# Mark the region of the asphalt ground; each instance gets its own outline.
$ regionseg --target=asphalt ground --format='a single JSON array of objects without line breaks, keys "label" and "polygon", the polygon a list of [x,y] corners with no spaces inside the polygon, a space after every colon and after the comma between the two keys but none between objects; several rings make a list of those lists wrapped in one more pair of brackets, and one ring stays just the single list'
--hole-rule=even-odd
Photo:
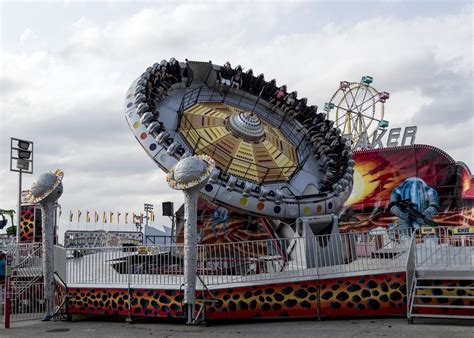
[{"label": "asphalt ground", "polygon": [[241,322],[229,321],[225,323],[211,323],[211,325],[190,326],[183,323],[151,322],[144,320],[131,324],[124,321],[93,317],[74,317],[72,322],[53,321],[49,322],[33,321],[13,323],[10,329],[1,329],[0,337],[101,337],[134,337],[138,338],[150,336],[165,337],[194,337],[198,336],[209,337],[331,337],[441,337],[447,338],[460,337],[474,337],[474,320],[448,320],[416,319],[413,325],[408,324],[406,318],[331,320],[318,321],[312,320],[260,321]]}]

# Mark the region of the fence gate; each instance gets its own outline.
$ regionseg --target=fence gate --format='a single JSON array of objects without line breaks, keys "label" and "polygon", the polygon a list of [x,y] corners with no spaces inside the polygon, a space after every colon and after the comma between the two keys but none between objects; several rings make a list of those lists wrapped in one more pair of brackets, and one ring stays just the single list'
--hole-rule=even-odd
[{"label": "fence gate", "polygon": [[0,319],[6,328],[10,322],[11,323],[28,320],[40,319],[44,316],[45,304],[43,285],[42,256],[42,248],[40,244],[19,244],[11,248],[7,253],[7,261],[10,260],[11,264],[11,272],[2,287],[0,300],[1,300]]}]

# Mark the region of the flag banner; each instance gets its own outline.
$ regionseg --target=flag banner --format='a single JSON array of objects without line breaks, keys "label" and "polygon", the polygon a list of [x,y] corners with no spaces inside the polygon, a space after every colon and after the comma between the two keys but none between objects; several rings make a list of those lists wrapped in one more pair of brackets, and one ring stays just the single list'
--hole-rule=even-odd
[{"label": "flag banner", "polygon": [[103,213],[103,223],[106,224],[107,222],[107,216],[105,210]]},{"label": "flag banner", "polygon": [[73,220],[73,216],[74,216],[72,211],[70,210],[69,222],[71,223]]},{"label": "flag banner", "polygon": [[125,224],[128,224],[128,217],[129,213],[127,211],[125,214]]},{"label": "flag banner", "polygon": [[117,224],[120,224],[120,219],[121,213],[119,212],[117,212]]},{"label": "flag banner", "polygon": [[150,216],[151,223],[152,222],[156,221],[155,220],[155,214],[152,210]]},{"label": "flag banner", "polygon": [[109,212],[110,218],[110,222],[112,225],[113,221],[113,217],[114,213],[113,212]]},{"label": "flag banner", "polygon": [[134,212],[132,215],[132,224],[134,224],[136,219],[136,216]]},{"label": "flag banner", "polygon": [[77,220],[78,218],[78,223],[80,223],[80,220],[82,213],[79,209],[78,212]]},{"label": "flag banner", "polygon": [[90,223],[90,213],[88,210],[86,213],[86,223]]},{"label": "flag banner", "polygon": [[143,224],[143,215],[144,214],[140,213],[140,217],[139,220],[140,224]]},{"label": "flag banner", "polygon": [[99,216],[97,212],[95,210],[94,213],[94,222],[97,223],[99,219]]}]

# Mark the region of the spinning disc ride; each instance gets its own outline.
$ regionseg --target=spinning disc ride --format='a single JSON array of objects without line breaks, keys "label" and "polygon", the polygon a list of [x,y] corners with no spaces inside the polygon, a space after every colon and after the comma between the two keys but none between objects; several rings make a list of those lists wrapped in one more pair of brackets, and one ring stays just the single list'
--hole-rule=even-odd
[{"label": "spinning disc ride", "polygon": [[161,65],[157,64],[149,68],[131,84],[127,92],[125,102],[125,116],[132,132],[145,151],[164,172],[168,173],[180,159],[192,155],[208,155],[214,160],[216,166],[211,173],[209,180],[200,191],[201,196],[215,203],[241,213],[271,219],[294,220],[300,217],[319,216],[338,213],[351,192],[354,162],[351,158],[350,144],[323,114],[314,113],[305,120],[294,118],[279,109],[275,109],[269,102],[250,90],[234,89],[223,90],[216,84],[217,72],[221,67],[212,63],[190,61],[180,65],[181,70],[186,67],[185,74],[187,78],[171,84],[162,98],[157,100],[151,97],[155,92],[153,76],[168,63],[162,60]]},{"label": "spinning disc ride", "polygon": [[325,109],[328,119],[334,120],[337,126],[341,131],[343,135],[350,136],[355,145],[359,138],[365,133],[368,138],[372,137],[378,129],[383,129],[388,127],[388,121],[384,120],[385,111],[384,106],[385,102],[390,96],[388,92],[380,92],[370,85],[374,79],[370,76],[363,76],[360,82],[355,82],[341,81],[339,88],[325,105]]}]

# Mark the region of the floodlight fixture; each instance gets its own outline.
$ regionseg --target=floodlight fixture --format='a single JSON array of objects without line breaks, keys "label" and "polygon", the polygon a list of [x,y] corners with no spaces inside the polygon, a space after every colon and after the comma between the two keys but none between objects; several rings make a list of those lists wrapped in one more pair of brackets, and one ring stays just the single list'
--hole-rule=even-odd
[{"label": "floodlight fixture", "polygon": [[22,140],[18,140],[18,143],[17,144],[20,149],[24,150],[28,150],[30,146],[33,143],[28,141]]},{"label": "floodlight fixture", "polygon": [[16,161],[16,165],[17,169],[27,171],[29,170],[29,161],[20,158]]},{"label": "floodlight fixture", "polygon": [[19,150],[18,151],[18,158],[23,160],[27,160],[30,159],[31,155],[31,151]]}]

